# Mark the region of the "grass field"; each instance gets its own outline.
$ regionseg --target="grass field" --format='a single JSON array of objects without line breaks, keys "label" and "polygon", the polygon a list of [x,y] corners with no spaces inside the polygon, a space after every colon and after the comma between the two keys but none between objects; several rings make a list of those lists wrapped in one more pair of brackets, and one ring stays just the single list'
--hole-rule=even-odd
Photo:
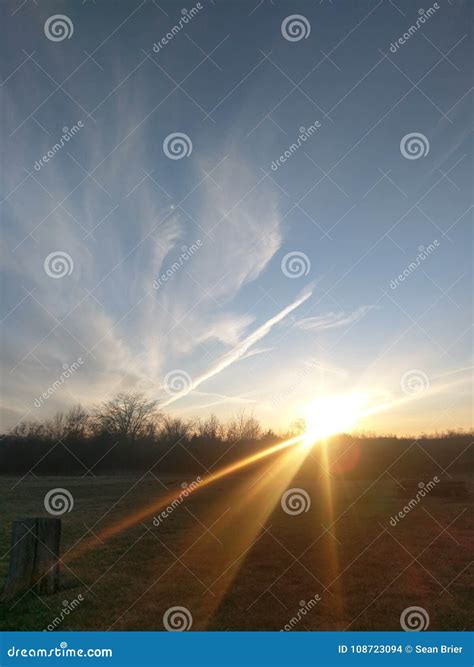
[{"label": "grass field", "polygon": [[[0,628],[14,630],[43,630],[60,614],[64,604],[82,595],[84,599],[57,627],[63,630],[161,630],[166,609],[183,605],[193,616],[192,630],[280,630],[294,618],[293,630],[400,630],[400,613],[409,606],[421,606],[429,613],[431,630],[461,630],[469,628],[473,599],[469,565],[473,536],[472,501],[426,497],[394,528],[389,521],[407,502],[398,495],[396,482],[385,476],[378,481],[333,482],[331,495],[321,482],[300,474],[290,485],[308,490],[312,502],[308,511],[298,515],[285,514],[280,504],[281,489],[269,493],[266,468],[257,468],[245,476],[221,480],[189,497],[155,528],[150,517],[104,541],[99,531],[173,489],[179,490],[184,479],[170,476],[77,478],[0,479],[1,535],[0,578],[3,582],[7,571],[11,520],[17,517],[44,515],[43,498],[48,489],[65,486],[74,496],[74,509],[63,517],[62,552],[67,563],[62,567],[62,592],[41,599],[32,592],[17,600],[0,603]],[[86,551],[75,551],[83,538],[91,541]],[[318,595],[321,599],[307,608],[308,601]]]}]

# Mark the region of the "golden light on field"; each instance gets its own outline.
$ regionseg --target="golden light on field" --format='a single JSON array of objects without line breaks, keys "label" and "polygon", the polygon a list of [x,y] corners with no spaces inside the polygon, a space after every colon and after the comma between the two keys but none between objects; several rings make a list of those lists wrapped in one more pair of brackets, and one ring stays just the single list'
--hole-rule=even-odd
[{"label": "golden light on field", "polygon": [[[303,413],[306,425],[305,432],[259,451],[236,462],[222,468],[202,479],[195,491],[201,490],[223,478],[236,473],[261,460],[290,448],[295,448],[290,456],[294,466],[290,466],[295,474],[305,459],[304,450],[308,450],[315,444],[320,441],[324,447],[324,440],[330,436],[346,431],[350,431],[367,412],[367,396],[362,393],[352,393],[319,397],[305,407]],[[175,500],[179,493],[171,492],[168,496],[161,497],[102,530],[99,534],[101,540],[105,540],[140,522],[145,520]],[[96,544],[95,538],[90,538],[89,542],[85,541],[81,546],[70,550],[69,558],[74,557]]]},{"label": "golden light on field", "polygon": [[[256,452],[219,469],[203,478],[195,490],[197,492],[222,479],[234,475],[258,462],[287,450],[286,468],[295,474],[310,454],[310,448],[319,443],[323,453],[324,468],[323,477],[328,503],[332,506],[332,494],[328,460],[327,440],[330,436],[353,430],[362,420],[374,414],[387,411],[405,402],[420,398],[420,396],[407,396],[397,399],[380,402],[369,391],[319,396],[305,406],[301,412],[306,425],[305,432]],[[99,531],[98,535],[101,540],[106,540],[138,523],[145,521],[173,502],[179,495],[181,491],[172,491],[168,495],[159,497],[149,503]],[[73,559],[82,553],[97,546],[96,536],[71,547],[63,561]],[[276,497],[285,488],[289,480],[285,478],[284,483],[280,484],[278,479],[273,481]],[[271,509],[266,507],[267,515]]]},{"label": "golden light on field", "polygon": [[302,446],[310,448],[316,443],[338,433],[349,432],[357,425],[359,419],[363,416],[367,401],[364,394],[357,393],[344,394],[320,397],[312,402],[304,408],[303,413],[306,429],[303,435]]},{"label": "golden light on field", "polygon": [[[173,491],[166,496],[162,496],[120,520],[99,531],[97,535],[85,540],[78,546],[74,545],[67,553],[67,558],[63,558],[63,562],[75,558],[83,552],[96,547],[97,543],[97,537],[102,541],[108,539],[138,523],[146,520],[168,506],[180,496],[182,489],[178,491]],[[233,475],[259,461],[300,443],[303,436],[299,435],[266,448],[226,466],[204,477],[196,486],[192,493],[200,491],[204,488],[228,476]],[[293,456],[299,465],[305,457],[299,456]]]}]

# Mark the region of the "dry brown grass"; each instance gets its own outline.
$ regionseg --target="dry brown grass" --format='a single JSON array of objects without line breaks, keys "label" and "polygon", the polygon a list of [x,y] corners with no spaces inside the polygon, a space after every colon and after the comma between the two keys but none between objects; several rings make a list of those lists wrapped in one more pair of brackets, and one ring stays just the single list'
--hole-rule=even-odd
[{"label": "dry brown grass", "polygon": [[[396,483],[386,476],[374,485],[371,481],[332,482],[332,508],[319,480],[301,474],[290,486],[305,488],[313,499],[309,512],[290,517],[277,503],[269,517],[262,510],[268,490],[264,486],[255,494],[255,479],[262,474],[262,468],[232,481],[222,480],[192,495],[157,528],[148,519],[102,544],[97,540],[91,549],[70,562],[70,571],[63,567],[64,588],[59,594],[40,599],[32,594],[0,606],[0,628],[16,630],[44,629],[60,612],[63,600],[73,600],[80,592],[86,600],[59,626],[63,630],[161,630],[163,613],[172,605],[186,606],[192,613],[194,630],[279,630],[297,614],[301,602],[319,593],[322,600],[297,623],[295,630],[400,630],[399,617],[404,608],[414,605],[425,607],[430,616],[430,630],[461,630],[469,628],[472,603],[469,563],[473,537],[472,501],[427,497],[394,528],[388,521],[405,503],[398,497]],[[92,528],[96,532],[165,493],[165,486],[179,490],[181,480],[166,475],[159,480],[148,475],[137,484],[133,478],[53,478],[27,479],[12,489],[17,480],[1,478],[1,555],[8,551],[12,518],[42,514],[44,492],[58,485],[69,489],[75,497],[74,511],[63,516],[63,553]],[[9,560],[7,555],[0,562],[0,576],[3,581]],[[324,529],[337,519],[330,531]]]}]

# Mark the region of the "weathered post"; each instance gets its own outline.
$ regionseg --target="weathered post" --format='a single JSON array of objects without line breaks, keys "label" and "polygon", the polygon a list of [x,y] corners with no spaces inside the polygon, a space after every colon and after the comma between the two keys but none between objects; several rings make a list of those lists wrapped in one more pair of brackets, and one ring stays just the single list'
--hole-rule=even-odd
[{"label": "weathered post", "polygon": [[9,568],[5,585],[2,595],[4,599],[11,598],[32,588],[37,594],[53,594],[59,589],[59,567],[61,524],[61,520],[57,518],[26,518],[14,520],[12,524],[12,546],[10,552],[10,559]]}]

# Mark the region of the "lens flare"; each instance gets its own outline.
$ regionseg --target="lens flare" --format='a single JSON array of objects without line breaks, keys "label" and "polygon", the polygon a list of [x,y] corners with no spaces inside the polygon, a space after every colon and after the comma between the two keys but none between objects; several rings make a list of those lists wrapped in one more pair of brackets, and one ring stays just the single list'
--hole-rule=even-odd
[{"label": "lens flare", "polygon": [[304,408],[303,414],[306,427],[302,442],[303,447],[310,448],[317,442],[339,433],[352,431],[363,414],[366,403],[365,395],[358,393],[320,397]]}]

